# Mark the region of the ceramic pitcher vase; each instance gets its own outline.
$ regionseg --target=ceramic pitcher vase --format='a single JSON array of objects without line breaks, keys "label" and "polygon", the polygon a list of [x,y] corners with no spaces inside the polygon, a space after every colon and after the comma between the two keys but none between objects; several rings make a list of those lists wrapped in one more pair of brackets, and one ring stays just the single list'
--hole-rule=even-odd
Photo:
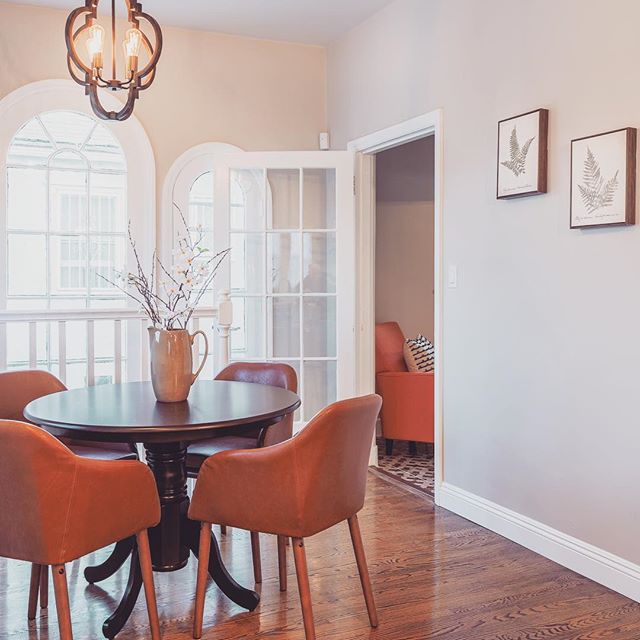
[{"label": "ceramic pitcher vase", "polygon": [[[191,388],[206,363],[208,350],[208,341],[205,333],[200,330],[191,335],[186,329],[166,330],[149,326],[151,379],[154,392],[158,402],[180,402],[187,399]],[[205,342],[205,348],[204,357],[195,374],[193,372],[193,363],[192,348],[197,334],[201,334]]]}]

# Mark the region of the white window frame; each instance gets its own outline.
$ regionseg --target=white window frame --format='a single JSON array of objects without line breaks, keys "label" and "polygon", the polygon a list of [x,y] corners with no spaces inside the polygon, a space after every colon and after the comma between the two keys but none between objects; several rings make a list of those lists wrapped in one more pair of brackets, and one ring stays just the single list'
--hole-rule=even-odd
[{"label": "white window frame", "polygon": [[[88,101],[82,90],[71,80],[45,80],[28,84],[13,91],[0,100],[0,264],[4,270],[7,264],[7,152],[15,135],[24,124],[43,112],[61,110],[75,111],[95,118]],[[120,122],[101,121],[119,143],[127,161],[127,210],[131,225],[131,230],[141,257],[149,265],[156,245],[156,176],[155,159],[150,141],[141,123],[134,115],[127,120]],[[130,338],[136,343],[129,346],[130,366],[134,372],[140,370],[140,338],[132,332]],[[106,109],[118,110],[121,105],[117,97],[107,94],[102,98]],[[0,278],[0,312],[6,306],[6,278]],[[0,344],[6,344],[5,327],[0,323]],[[135,304],[128,300],[122,306],[129,311]],[[69,315],[78,314],[74,309]]]}]

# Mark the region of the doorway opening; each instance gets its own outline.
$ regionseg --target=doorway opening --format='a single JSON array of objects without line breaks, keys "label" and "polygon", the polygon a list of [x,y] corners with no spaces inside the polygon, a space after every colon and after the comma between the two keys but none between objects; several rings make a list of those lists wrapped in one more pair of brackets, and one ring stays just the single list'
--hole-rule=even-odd
[{"label": "doorway opening", "polygon": [[434,136],[430,135],[375,154],[375,325],[375,356],[376,390],[383,398],[383,407],[378,426],[377,440],[380,471],[434,498],[434,270]]},{"label": "doorway opening", "polygon": [[[437,504],[443,477],[442,360],[442,274],[441,255],[442,233],[442,114],[435,111],[352,141],[348,148],[356,153],[356,186],[358,205],[358,340],[357,386],[360,393],[376,391],[383,396],[384,406],[377,440],[372,449],[371,463],[417,489],[432,496]],[[411,361],[412,350],[419,363]],[[417,366],[424,371],[411,372]]]}]

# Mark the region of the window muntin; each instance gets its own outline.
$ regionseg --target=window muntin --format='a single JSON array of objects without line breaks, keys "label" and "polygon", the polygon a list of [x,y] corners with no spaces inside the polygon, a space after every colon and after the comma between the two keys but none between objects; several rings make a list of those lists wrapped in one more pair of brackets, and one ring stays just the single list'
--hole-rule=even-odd
[{"label": "window muntin", "polygon": [[99,276],[113,279],[116,271],[125,267],[127,219],[126,162],[122,149],[108,129],[91,117],[71,111],[49,111],[35,117],[20,128],[10,146],[7,157],[7,308],[58,308],[122,307],[125,303],[123,295]]},{"label": "window muntin", "polygon": [[[319,410],[337,398],[337,302],[336,279],[336,178],[334,169],[232,169],[230,173],[230,243],[232,248],[230,264],[231,295],[234,303],[234,330],[231,336],[231,360],[271,360],[285,362],[297,370],[303,407],[295,419],[309,420]],[[239,192],[243,194],[242,205],[234,208],[233,204]]]},{"label": "window muntin", "polygon": [[[107,128],[93,118],[77,112],[56,110],[39,114],[22,126],[14,136],[6,156],[6,222],[4,230],[7,250],[6,277],[6,297],[0,304],[10,310],[78,310],[94,308],[121,308],[126,306],[126,297],[99,276],[113,279],[116,271],[126,267],[127,197],[127,166],[123,150]],[[68,320],[66,324],[65,382],[70,388],[87,384],[87,322]],[[93,333],[95,383],[112,381],[114,377],[113,322],[95,320]],[[36,365],[60,375],[58,322],[41,322],[36,325]],[[17,322],[6,324],[6,364],[9,369],[25,368],[30,361],[28,323]],[[122,367],[125,372],[128,366],[129,336],[128,327],[123,327]]]}]

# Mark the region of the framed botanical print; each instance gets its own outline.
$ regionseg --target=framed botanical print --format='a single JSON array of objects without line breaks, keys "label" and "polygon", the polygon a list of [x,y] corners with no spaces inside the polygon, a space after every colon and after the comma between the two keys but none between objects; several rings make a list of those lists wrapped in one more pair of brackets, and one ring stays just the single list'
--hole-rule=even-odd
[{"label": "framed botanical print", "polygon": [[547,109],[538,109],[527,113],[500,121],[498,125],[497,199],[507,199],[547,193],[548,123],[549,113]]},{"label": "framed botanical print", "polygon": [[571,183],[570,228],[580,228],[635,224],[636,188],[636,162],[637,128],[624,128],[618,130],[572,140],[571,147]]}]

